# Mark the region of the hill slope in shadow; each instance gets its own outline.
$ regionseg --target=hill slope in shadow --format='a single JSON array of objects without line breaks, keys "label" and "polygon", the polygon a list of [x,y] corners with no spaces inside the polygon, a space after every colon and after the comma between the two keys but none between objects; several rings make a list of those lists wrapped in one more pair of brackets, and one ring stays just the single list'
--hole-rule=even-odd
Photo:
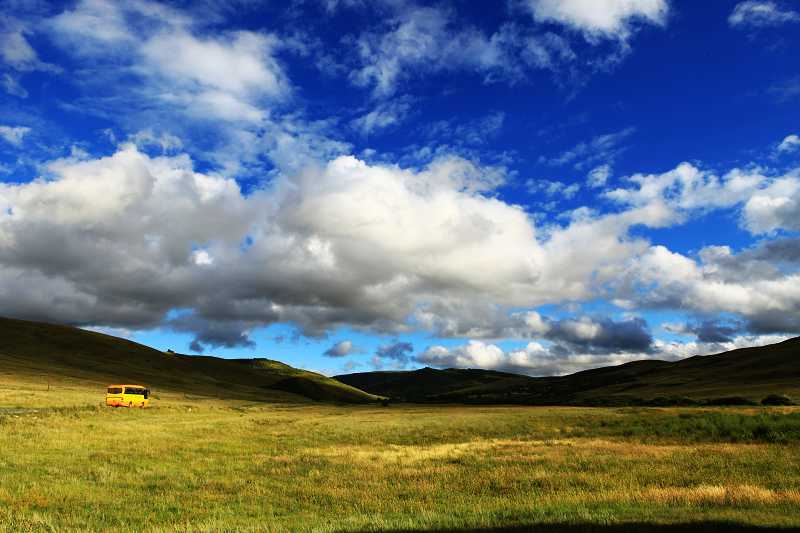
[{"label": "hill slope in shadow", "polygon": [[674,362],[651,360],[636,361],[617,366],[598,368],[558,377],[532,377],[484,370],[462,369],[437,370],[429,368],[411,371],[373,372],[339,375],[335,379],[363,390],[402,401],[421,402],[497,403],[603,405],[656,404],[660,401],[706,401],[735,396],[756,401],[770,394],[790,395],[800,400],[800,337],[768,346],[740,349],[713,355],[696,356]]},{"label": "hill slope in shadow", "polygon": [[40,381],[65,379],[88,382],[100,386],[111,383],[143,383],[153,388],[214,397],[263,401],[305,401],[309,399],[328,402],[363,403],[378,401],[377,397],[319,374],[299,369],[268,359],[226,359],[208,356],[192,356],[162,352],[135,342],[96,332],[65,326],[0,317],[0,376]]}]

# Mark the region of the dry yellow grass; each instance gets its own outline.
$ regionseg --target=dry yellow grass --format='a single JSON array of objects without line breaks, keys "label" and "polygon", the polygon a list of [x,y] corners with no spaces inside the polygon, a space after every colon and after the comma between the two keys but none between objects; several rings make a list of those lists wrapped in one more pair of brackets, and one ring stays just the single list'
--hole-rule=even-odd
[{"label": "dry yellow grass", "polygon": [[[624,436],[616,428],[723,413],[757,417],[760,410],[613,409],[432,406],[339,406],[275,404],[199,399],[158,391],[151,410],[101,408],[102,390],[68,383],[60,392],[66,406],[55,406],[40,383],[12,382],[0,380],[0,531],[330,531],[463,529],[531,525],[666,523],[719,520],[746,525],[800,527],[800,443],[723,442],[704,432],[694,439]],[[797,409],[773,410],[793,417]]]}]

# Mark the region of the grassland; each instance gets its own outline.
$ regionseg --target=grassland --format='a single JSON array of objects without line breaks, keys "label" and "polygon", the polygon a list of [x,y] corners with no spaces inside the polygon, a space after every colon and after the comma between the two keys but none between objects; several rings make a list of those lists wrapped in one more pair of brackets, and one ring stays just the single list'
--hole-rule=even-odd
[{"label": "grassland", "polygon": [[73,380],[47,384],[0,374],[0,531],[447,531],[523,531],[533,529],[561,531],[631,531],[657,527],[665,531],[691,529],[750,531],[800,527],[800,409],[792,407],[756,408],[610,408],[491,406],[348,405],[270,403],[188,397],[183,393],[156,390],[152,409],[132,410],[100,407],[103,390]]}]

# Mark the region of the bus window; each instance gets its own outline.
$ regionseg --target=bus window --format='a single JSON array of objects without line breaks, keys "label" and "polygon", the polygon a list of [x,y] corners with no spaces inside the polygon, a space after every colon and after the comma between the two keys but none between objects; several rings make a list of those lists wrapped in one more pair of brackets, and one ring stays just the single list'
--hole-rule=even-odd
[{"label": "bus window", "polygon": [[108,394],[121,394],[123,391],[123,389],[119,387],[109,387],[108,390]]},{"label": "bus window", "polygon": [[144,389],[130,387],[125,389],[125,394],[142,395],[144,394]]},{"label": "bus window", "polygon": [[149,389],[144,389],[144,398],[147,399],[149,398],[149,393],[150,393]]}]

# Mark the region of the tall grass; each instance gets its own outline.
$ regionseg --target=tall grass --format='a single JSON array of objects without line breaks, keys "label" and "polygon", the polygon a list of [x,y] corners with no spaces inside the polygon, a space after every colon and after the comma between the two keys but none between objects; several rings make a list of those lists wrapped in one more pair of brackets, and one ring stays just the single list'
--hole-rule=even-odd
[{"label": "tall grass", "polygon": [[795,443],[800,441],[800,412],[791,412],[785,413],[770,411],[755,412],[699,411],[688,411],[679,413],[635,415],[600,421],[599,428],[583,427],[575,431],[575,435],[599,434],[635,438],[646,441],[669,440],[690,443],[698,442],[767,443]]}]

